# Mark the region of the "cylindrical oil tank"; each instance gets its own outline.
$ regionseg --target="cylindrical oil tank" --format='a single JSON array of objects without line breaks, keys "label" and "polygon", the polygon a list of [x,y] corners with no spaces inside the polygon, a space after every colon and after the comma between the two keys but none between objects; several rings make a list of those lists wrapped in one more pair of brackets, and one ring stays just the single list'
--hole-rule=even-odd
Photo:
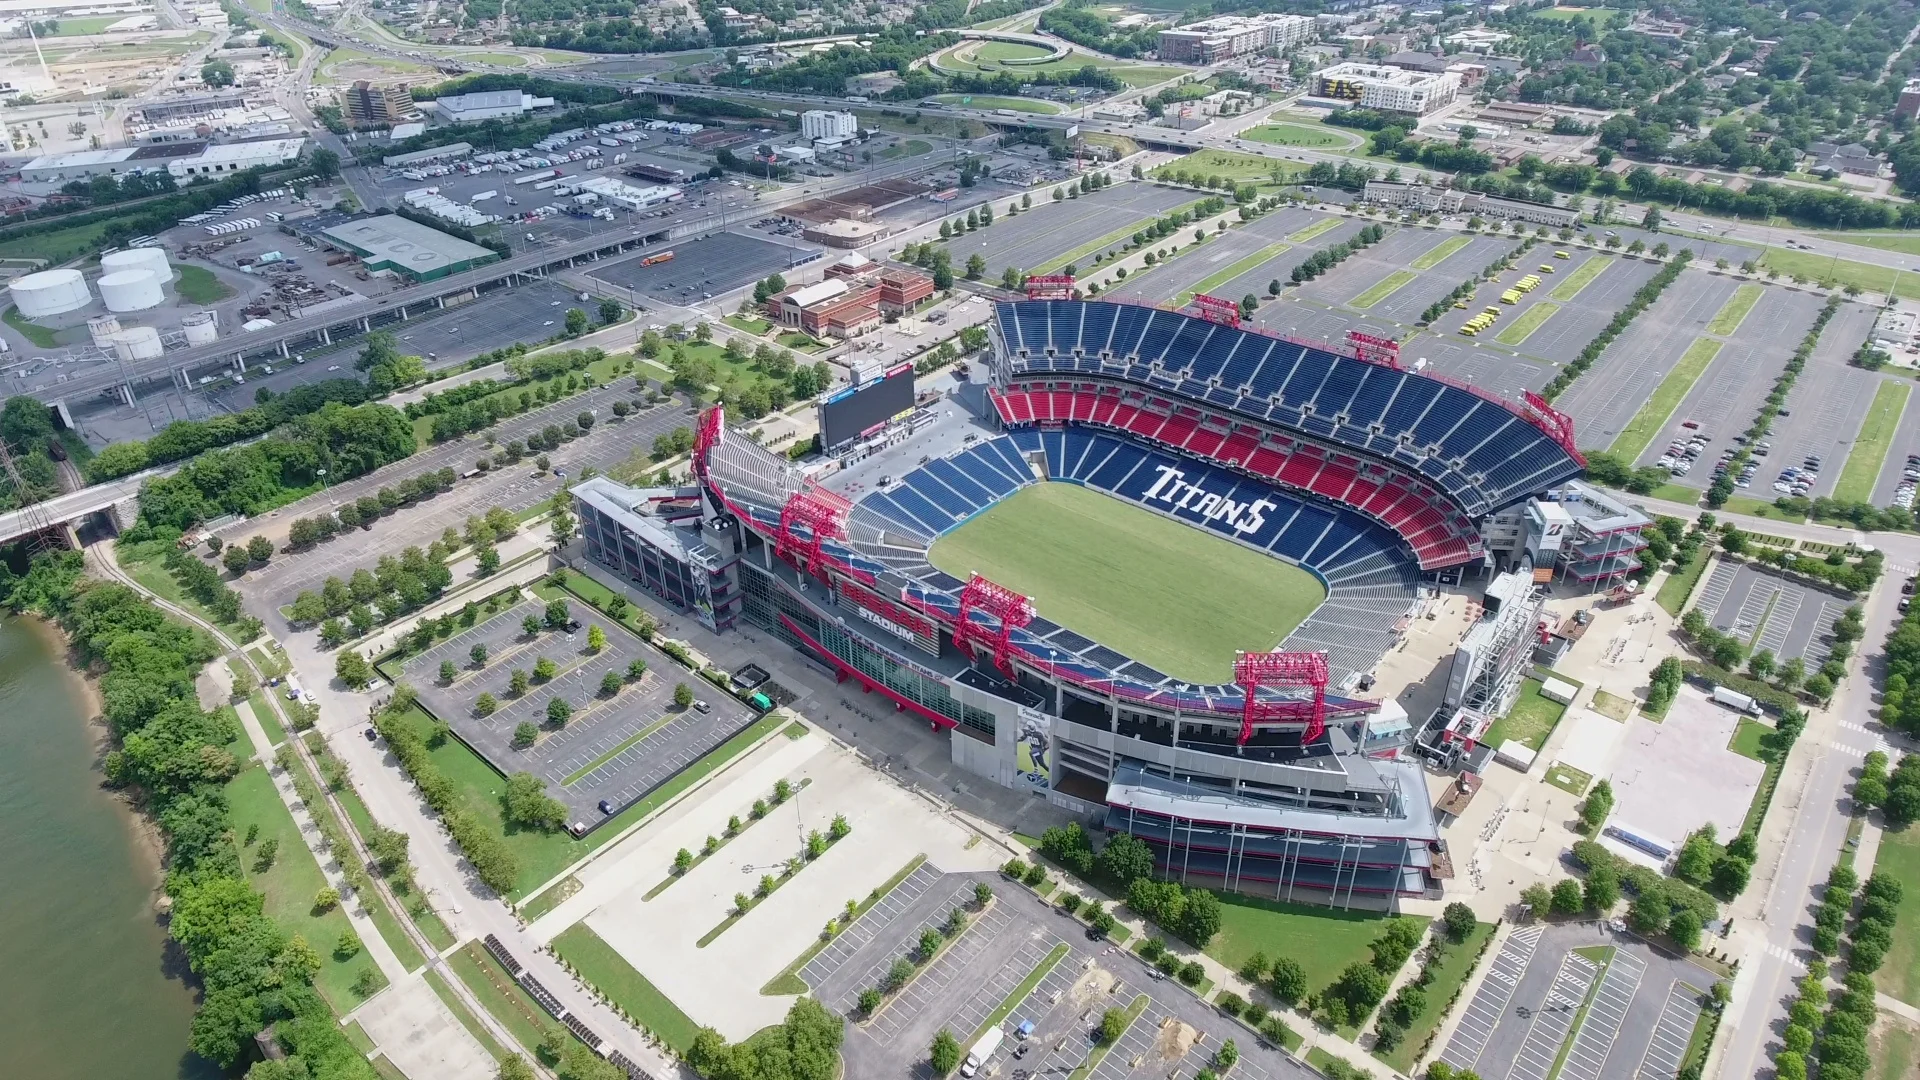
[{"label": "cylindrical oil tank", "polygon": [[98,282],[103,301],[110,312],[128,312],[144,310],[157,306],[163,302],[163,296],[158,278],[149,270],[142,269],[118,272],[101,277]]},{"label": "cylindrical oil tank", "polygon": [[193,346],[210,344],[217,340],[218,334],[217,315],[211,311],[196,311],[183,319],[183,328],[187,343]]},{"label": "cylindrical oil tank", "polygon": [[111,347],[115,335],[122,329],[117,316],[109,314],[88,318],[87,327],[93,344],[103,348]]},{"label": "cylindrical oil tank", "polygon": [[158,247],[128,248],[101,257],[101,271],[104,276],[135,270],[147,270],[154,274],[157,281],[164,282],[172,277],[172,269],[163,248]]},{"label": "cylindrical oil tank", "polygon": [[112,346],[119,360],[128,362],[159,357],[164,353],[158,329],[150,327],[131,327],[116,333]]},{"label": "cylindrical oil tank", "polygon": [[73,269],[56,269],[27,275],[14,280],[8,285],[11,298],[23,317],[34,318],[61,314],[79,309],[91,302],[92,297],[80,272]]}]

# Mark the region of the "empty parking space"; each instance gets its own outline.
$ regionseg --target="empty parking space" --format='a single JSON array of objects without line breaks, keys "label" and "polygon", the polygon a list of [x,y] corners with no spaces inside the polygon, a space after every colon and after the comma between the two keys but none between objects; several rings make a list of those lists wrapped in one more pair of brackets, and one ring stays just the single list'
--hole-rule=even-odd
[{"label": "empty parking space", "polygon": [[1432,371],[1473,384],[1476,387],[1512,400],[1518,400],[1525,390],[1541,390],[1552,378],[1555,368],[1533,359],[1517,356],[1506,350],[1461,338],[1423,338],[1411,344],[1402,357],[1411,356],[1413,364],[1425,359]]},{"label": "empty parking space", "polygon": [[1567,1053],[1559,1075],[1570,1080],[1599,1080],[1637,992],[1646,966],[1640,959],[1628,952],[1616,952],[1589,1004],[1579,1029]]},{"label": "empty parking space", "polygon": [[[1298,299],[1300,291],[1289,286],[1291,270],[1313,252],[1350,238],[1367,224],[1362,220],[1340,220],[1331,215],[1300,208],[1285,208],[1213,236],[1195,249],[1191,231],[1168,237],[1163,243],[1181,245],[1181,252],[1151,269],[1136,272],[1113,292],[1158,303],[1170,302],[1199,291],[1237,301],[1249,293],[1268,302],[1273,282],[1281,282],[1283,298]],[[1307,240],[1291,239],[1311,231],[1315,233]],[[1323,222],[1338,222],[1333,227],[1324,229]]]},{"label": "empty parking space", "polygon": [[1690,272],[1681,274],[1653,305],[1645,311],[1554,404],[1574,418],[1580,446],[1605,448],[1620,434],[1695,339],[1701,333],[1733,291],[1735,283],[1723,277]]},{"label": "empty parking space", "polygon": [[999,939],[1012,920],[1005,905],[997,905],[980,917],[958,941],[949,947],[875,1018],[861,1029],[869,1036],[890,1043],[904,1035],[907,1029],[937,1004],[948,1001],[975,986],[980,976],[987,973],[970,970],[982,953]]},{"label": "empty parking space", "polygon": [[1462,282],[1476,277],[1488,265],[1500,258],[1516,246],[1512,238],[1476,236],[1428,269],[1416,270],[1411,264],[1450,240],[1457,238],[1457,233],[1409,231],[1407,235],[1423,237],[1422,245],[1403,266],[1416,277],[1366,310],[1373,316],[1408,326],[1415,324],[1428,307],[1450,293]]},{"label": "empty parking space", "polygon": [[803,977],[824,1003],[843,1011],[851,1008],[863,990],[876,985],[894,961],[910,952],[923,930],[939,926],[953,908],[971,902],[971,883],[949,883],[943,877],[913,898],[902,898],[885,920],[872,923],[865,941],[830,961],[825,952],[803,970]]},{"label": "empty parking space", "polygon": [[383,327],[397,338],[401,352],[426,357],[430,368],[442,367],[520,342],[537,343],[563,332],[567,308],[580,307],[597,320],[595,306],[580,302],[576,294],[551,281],[528,281],[513,288],[490,291],[429,318],[415,318]]},{"label": "empty parking space", "polygon": [[[1146,183],[1121,183],[1100,192],[1057,202],[1041,201],[1048,197],[1044,189],[1035,190],[1035,207],[1015,217],[998,216],[992,226],[957,237],[947,247],[957,269],[978,253],[988,264],[988,280],[997,280],[1008,266],[1026,274],[1077,259],[1081,267],[1091,266],[1094,253],[1105,247],[1089,247],[1104,238],[1120,234],[1114,243],[1124,243],[1128,234],[1153,219],[1205,197],[1201,193]],[[1191,233],[1172,243],[1191,243]]]},{"label": "empty parking space", "polygon": [[[1768,287],[1732,333],[1642,455],[1640,464],[1652,464],[1665,453],[1671,441],[1694,435],[1705,441],[1695,465],[1679,482],[1704,489],[1713,481],[1712,465],[1741,445],[1734,440],[1748,429],[1786,364],[1817,316],[1822,301],[1812,294]],[[1757,478],[1757,474],[1741,487],[1751,487]]]},{"label": "empty parking space", "polygon": [[[583,602],[571,601],[576,628],[542,627],[530,635],[522,623],[543,618],[547,604],[529,599],[405,662],[405,679],[419,688],[423,705],[504,774],[529,771],[547,781],[549,792],[568,806],[571,821],[591,827],[652,790],[753,721],[753,711],[716,687],[701,688],[708,711],[672,705],[673,689],[685,672],[619,624],[602,620]],[[589,624],[602,627],[606,644],[596,652],[587,644]],[[514,673],[527,673],[531,682],[524,693],[513,693]],[[498,706],[486,716],[476,704],[482,694],[490,694]],[[557,720],[549,710],[553,701],[567,702],[571,714]],[[458,675],[450,684],[440,679],[441,664],[452,663]],[[486,648],[485,664],[475,665],[470,653],[477,644]],[[542,660],[554,665],[555,675],[541,680],[537,669]],[[540,732],[538,742],[524,746],[523,730]],[[630,667],[636,659],[646,667],[636,680]]]},{"label": "empty parking space", "polygon": [[[1768,438],[1767,456],[1752,487],[1765,491],[1781,479],[1783,471],[1805,469],[1808,455],[1822,459],[1804,493],[1811,497],[1830,496],[1873,400],[1882,377],[1850,365],[1849,360],[1871,332],[1875,310],[1860,304],[1842,304],[1827,323],[1806,366],[1784,403],[1785,414],[1776,418]],[[1791,494],[1791,490],[1773,489],[1772,495]],[[1786,478],[1791,488],[1798,475]]]},{"label": "empty parking space", "polygon": [[1703,991],[1685,982],[1675,981],[1670,987],[1658,1021],[1654,1027],[1635,1074],[1641,1080],[1677,1080],[1700,1012],[1699,999]]},{"label": "empty parking space", "polygon": [[[684,238],[652,247],[620,261],[595,265],[588,273],[594,278],[664,303],[691,305],[726,293],[822,256],[824,250],[813,246],[791,246],[733,232],[721,232],[695,238]],[[643,266],[648,259],[657,260],[670,251],[673,258]]]},{"label": "empty parking space", "polygon": [[1547,1080],[1572,1028],[1578,1010],[1586,998],[1600,972],[1600,966],[1579,953],[1569,952],[1562,959],[1545,1002],[1539,1007],[1531,1010],[1526,1036],[1508,1074],[1511,1080]]},{"label": "empty parking space", "polygon": [[1756,651],[1766,649],[1780,661],[1802,657],[1809,672],[1816,670],[1831,653],[1833,625],[1853,602],[1840,594],[1824,591],[1750,564],[1722,560],[1704,583],[1696,605],[1714,628],[1736,636]]},{"label": "empty parking space", "polygon": [[1462,1014],[1454,1032],[1440,1058],[1457,1070],[1474,1069],[1513,997],[1542,937],[1545,926],[1535,925],[1515,929],[1504,942],[1471,1000]]},{"label": "empty parking space", "polygon": [[819,988],[857,952],[890,928],[896,928],[900,920],[942,875],[931,863],[922,863],[916,870],[865,913],[853,925],[836,936],[831,944],[813,957],[801,971],[801,978],[811,987]]}]

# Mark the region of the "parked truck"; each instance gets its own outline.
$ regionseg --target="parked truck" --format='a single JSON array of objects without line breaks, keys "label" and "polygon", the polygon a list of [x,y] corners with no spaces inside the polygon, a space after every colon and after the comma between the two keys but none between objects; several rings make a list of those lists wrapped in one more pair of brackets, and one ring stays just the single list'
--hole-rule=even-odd
[{"label": "parked truck", "polygon": [[1723,686],[1716,686],[1711,695],[1715,702],[1754,716],[1760,716],[1762,709],[1758,702],[1752,697]]},{"label": "parked truck", "polygon": [[973,1077],[998,1048],[1004,1036],[1004,1029],[996,1025],[978,1040],[968,1051],[961,1069],[961,1076],[968,1078]]}]

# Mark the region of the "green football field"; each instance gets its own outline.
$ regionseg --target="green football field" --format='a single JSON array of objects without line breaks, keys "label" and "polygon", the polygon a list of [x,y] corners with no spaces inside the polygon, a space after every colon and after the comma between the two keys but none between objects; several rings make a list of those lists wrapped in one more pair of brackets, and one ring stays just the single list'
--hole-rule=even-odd
[{"label": "green football field", "polygon": [[1327,595],[1317,579],[1303,569],[1099,492],[1066,482],[1028,486],[938,539],[929,553],[933,566],[962,579],[975,572],[1031,597],[1040,615],[1181,680],[1201,683],[1230,682],[1235,651],[1269,651],[1312,613]]}]

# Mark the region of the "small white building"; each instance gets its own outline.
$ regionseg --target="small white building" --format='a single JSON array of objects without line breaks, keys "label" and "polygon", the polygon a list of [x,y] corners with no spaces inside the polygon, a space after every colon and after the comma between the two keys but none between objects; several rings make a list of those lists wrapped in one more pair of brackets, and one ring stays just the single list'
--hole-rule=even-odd
[{"label": "small white building", "polygon": [[774,149],[775,156],[783,163],[792,164],[812,163],[816,161],[818,156],[816,150],[810,147],[796,146],[787,146]]},{"label": "small white building", "polygon": [[811,140],[839,138],[843,139],[853,137],[858,132],[858,118],[852,113],[821,110],[809,110],[801,114],[801,133],[804,138]]}]

